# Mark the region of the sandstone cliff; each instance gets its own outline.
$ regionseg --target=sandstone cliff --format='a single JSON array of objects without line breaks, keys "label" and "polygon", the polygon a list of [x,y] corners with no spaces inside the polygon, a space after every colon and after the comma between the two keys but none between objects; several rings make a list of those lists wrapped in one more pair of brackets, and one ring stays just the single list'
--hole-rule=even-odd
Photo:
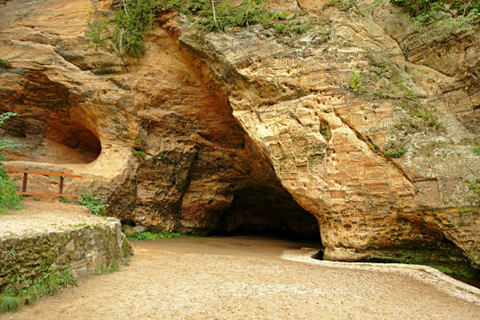
[{"label": "sandstone cliff", "polygon": [[[6,133],[24,145],[10,155],[12,166],[36,166],[82,173],[86,179],[68,184],[73,191],[92,189],[109,199],[110,213],[131,224],[203,234],[250,230],[291,232],[313,238],[320,233],[327,260],[359,260],[401,258],[409,249],[442,250],[467,258],[477,270],[480,266],[480,217],[478,197],[471,184],[479,174],[480,157],[471,151],[478,136],[480,89],[479,30],[414,26],[404,12],[388,4],[374,7],[374,1],[357,1],[355,6],[342,11],[321,1],[269,2],[272,7],[303,13],[313,21],[313,28],[300,35],[281,36],[258,25],[216,33],[203,34],[188,28],[184,18],[175,12],[158,12],[158,27],[146,37],[147,56],[140,60],[123,59],[113,50],[89,50],[84,38],[85,16],[91,9],[91,2],[55,0],[39,2],[14,0],[1,7],[0,58],[10,61],[13,68],[0,71],[0,111],[15,111],[22,114],[5,125]],[[111,2],[101,1],[95,4],[98,11],[109,12]]]}]

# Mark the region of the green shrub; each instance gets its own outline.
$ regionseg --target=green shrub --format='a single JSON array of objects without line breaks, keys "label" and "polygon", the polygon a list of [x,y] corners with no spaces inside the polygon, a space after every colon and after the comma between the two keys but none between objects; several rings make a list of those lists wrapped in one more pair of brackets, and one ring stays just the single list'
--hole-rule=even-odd
[{"label": "green shrub", "polygon": [[146,157],[146,153],[145,151],[140,149],[134,148],[133,150],[132,148],[132,153],[136,156],[138,160],[141,160],[145,158]]},{"label": "green shrub", "polygon": [[100,196],[98,195],[95,196],[89,191],[82,193],[80,198],[79,200],[79,204],[84,206],[88,208],[92,213],[99,215],[103,215],[108,207],[108,204],[104,204]]},{"label": "green shrub", "polygon": [[406,152],[406,148],[405,147],[401,147],[401,148],[394,150],[387,151],[386,154],[393,158],[399,158]]},{"label": "green shrub", "polygon": [[355,93],[361,93],[364,89],[363,90],[363,85],[358,74],[356,72],[352,72],[350,75],[350,87],[353,91]]},{"label": "green shrub", "polygon": [[110,38],[111,34],[108,28],[110,21],[102,21],[91,18],[87,18],[87,25],[84,34],[87,41],[90,47],[95,48],[105,45]]},{"label": "green shrub", "polygon": [[11,63],[8,61],[1,59],[0,60],[0,69],[6,69],[11,68]]},{"label": "green shrub", "polygon": [[3,167],[0,162],[0,214],[8,214],[9,210],[17,210],[22,208],[20,204],[21,198],[20,196],[16,194],[16,187],[9,179],[5,172]]},{"label": "green shrub", "polygon": [[152,29],[153,25],[153,19],[158,8],[158,0],[125,0],[125,7],[117,8],[115,11],[115,16],[114,23],[115,27],[114,38],[115,38],[120,52],[132,57],[138,58],[144,55],[145,49],[143,42],[143,38],[146,32]]},{"label": "green shrub", "polygon": [[[0,214],[8,214],[8,210],[13,210],[21,208],[20,203],[21,197],[16,194],[16,187],[9,179],[4,170],[3,166],[0,162]],[[14,144],[11,140],[0,140],[0,152],[4,149],[11,148],[18,146]],[[13,116],[18,116],[18,114],[10,112],[7,112],[0,115],[0,131],[2,126],[6,120]],[[0,161],[4,161],[7,159],[0,153]]]}]

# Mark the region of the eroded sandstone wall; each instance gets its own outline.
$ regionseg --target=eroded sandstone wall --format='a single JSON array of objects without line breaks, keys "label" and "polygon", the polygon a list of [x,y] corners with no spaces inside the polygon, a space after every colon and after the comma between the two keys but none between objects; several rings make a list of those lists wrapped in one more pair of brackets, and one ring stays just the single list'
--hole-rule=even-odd
[{"label": "eroded sandstone wall", "polygon": [[[319,225],[327,259],[352,260],[379,258],[411,249],[436,249],[454,245],[478,269],[480,229],[478,198],[468,183],[479,176],[480,157],[471,151],[478,137],[480,44],[478,26],[468,30],[415,27],[401,10],[388,4],[373,7],[374,1],[358,1],[346,12],[332,6],[325,7],[326,1],[269,1],[271,7],[305,13],[315,23],[305,34],[281,36],[258,25],[208,34],[189,30],[185,18],[173,12],[158,12],[159,27],[146,37],[147,55],[139,61],[121,59],[114,50],[87,48],[84,37],[85,16],[91,9],[91,2],[54,0],[35,4],[26,16],[3,10],[0,49],[13,68],[0,71],[0,111],[17,111],[23,115],[11,124],[8,132],[28,147],[13,154],[20,160],[41,161],[34,166],[56,169],[63,168],[85,175],[85,179],[71,184],[76,191],[91,189],[109,199],[111,213],[132,224],[189,232],[233,231],[246,226],[254,228],[264,225],[312,235]],[[88,156],[86,150],[95,136],[102,147]],[[109,14],[111,1],[96,2],[97,9]],[[59,137],[80,136],[79,132],[91,138],[64,140]],[[77,165],[63,161],[76,152]],[[20,1],[10,1],[5,8],[20,8]],[[14,162],[10,166],[24,166],[32,163]],[[58,157],[59,150],[65,150],[67,157]],[[31,158],[36,151],[44,156]]]},{"label": "eroded sandstone wall", "polygon": [[[234,115],[272,164],[282,184],[303,208],[315,215],[319,221],[323,243],[326,247],[325,257],[329,259],[356,260],[382,255],[381,251],[389,248],[434,247],[447,240],[453,242],[478,268],[480,225],[477,196],[469,185],[479,174],[480,158],[471,151],[478,136],[478,74],[480,65],[478,28],[461,31],[450,29],[413,29],[406,15],[391,6],[373,7],[370,13],[359,14],[353,10],[341,12],[333,8],[323,10],[304,2],[304,9],[329,20],[327,24],[315,26],[312,31],[286,42],[260,26],[203,36],[188,33],[181,38],[182,44],[196,56],[198,63],[227,94]],[[389,145],[403,143],[405,153],[397,159],[389,155]],[[351,79],[355,72],[364,87],[355,94]],[[359,1],[357,9],[366,9],[373,1]],[[328,29],[328,40],[323,39]]]}]

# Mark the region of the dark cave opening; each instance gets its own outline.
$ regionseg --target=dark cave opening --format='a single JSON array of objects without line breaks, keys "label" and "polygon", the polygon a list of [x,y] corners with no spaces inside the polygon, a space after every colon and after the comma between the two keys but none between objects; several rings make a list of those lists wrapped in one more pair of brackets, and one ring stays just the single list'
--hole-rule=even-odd
[{"label": "dark cave opening", "polygon": [[318,246],[321,246],[321,241],[318,223],[314,216],[300,207],[290,194],[280,186],[275,186],[257,185],[239,189],[234,192],[234,199],[230,207],[222,215],[218,223],[218,228],[209,234],[213,236],[226,236],[247,235],[278,238],[296,240],[306,240],[314,243]]}]

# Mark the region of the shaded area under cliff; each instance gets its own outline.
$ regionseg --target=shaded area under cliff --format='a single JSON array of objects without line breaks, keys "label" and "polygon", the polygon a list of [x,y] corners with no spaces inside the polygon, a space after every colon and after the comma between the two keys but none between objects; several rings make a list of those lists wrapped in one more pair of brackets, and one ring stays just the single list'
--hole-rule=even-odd
[{"label": "shaded area under cliff", "polygon": [[[94,160],[100,155],[102,148],[99,138],[83,124],[87,119],[79,114],[77,96],[63,85],[53,81],[42,71],[32,70],[15,70],[4,70],[3,86],[11,89],[0,92],[0,114],[7,111],[16,112],[20,116],[9,119],[2,128],[4,131],[1,137],[10,140],[19,145],[16,149],[7,151],[7,157],[11,160],[31,161],[57,164],[68,163],[88,163]],[[20,80],[16,78],[20,75],[24,76]]]},{"label": "shaded area under cliff", "polygon": [[312,240],[319,244],[321,242],[318,224],[314,216],[300,207],[295,201],[292,196],[279,186],[267,186],[257,185],[240,189],[235,192],[231,206],[224,212],[223,212],[215,230],[213,230],[209,235],[227,235],[250,234],[267,235],[279,237],[286,237]]}]

